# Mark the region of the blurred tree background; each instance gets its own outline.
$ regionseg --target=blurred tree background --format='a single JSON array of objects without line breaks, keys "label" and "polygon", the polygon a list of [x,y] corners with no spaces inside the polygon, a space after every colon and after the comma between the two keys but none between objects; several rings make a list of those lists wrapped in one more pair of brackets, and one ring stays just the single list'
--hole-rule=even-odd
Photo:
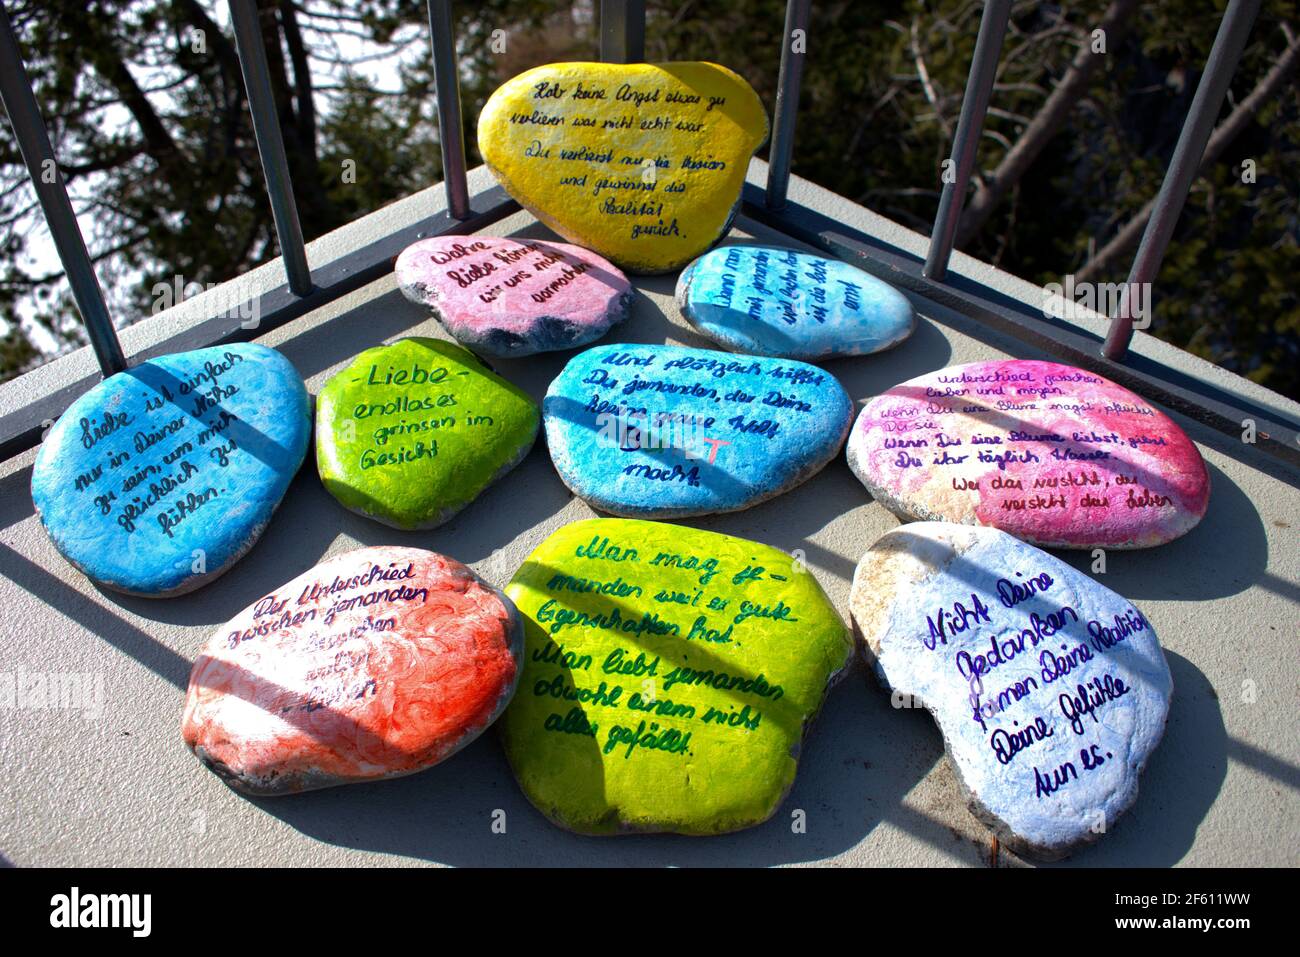
[{"label": "blurred tree background", "polygon": [[[127,323],[156,309],[155,283],[221,283],[278,253],[224,4],[210,0],[5,0],[115,317]],[[959,248],[1032,281],[1123,281],[1222,15],[1225,0],[1110,1],[1016,2],[958,242]],[[1300,101],[1297,3],[1270,0],[1257,21],[1155,288],[1152,334],[1294,398],[1300,398],[1300,307],[1294,281],[1300,270]],[[261,0],[263,32],[304,230],[310,239],[441,179],[425,6],[422,0]],[[983,4],[975,0],[837,0],[814,3],[794,160],[796,173],[925,234],[931,226]],[[10,377],[82,341],[77,317],[6,121],[0,131],[0,378]],[[470,164],[479,162],[472,132],[482,103],[499,83],[534,64],[597,57],[594,1],[485,0],[454,4]],[[785,10],[782,0],[648,0],[647,59],[708,59],[730,66],[750,81],[772,111]]]}]

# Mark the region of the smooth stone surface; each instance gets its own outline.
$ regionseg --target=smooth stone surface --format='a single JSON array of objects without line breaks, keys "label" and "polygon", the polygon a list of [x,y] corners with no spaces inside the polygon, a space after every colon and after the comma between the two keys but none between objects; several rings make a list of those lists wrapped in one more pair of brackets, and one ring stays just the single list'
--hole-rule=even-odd
[{"label": "smooth stone surface", "polygon": [[658,64],[558,63],[532,69],[511,79],[494,92],[479,115],[478,142],[484,161],[511,195],[560,236],[594,250],[627,270],[649,273],[667,272],[682,266],[716,242],[731,224],[752,153],[767,139],[767,118],[759,97],[741,77],[724,67],[704,62],[675,62]]},{"label": "smooth stone surface", "polygon": [[39,449],[32,472],[31,496],[54,545],[75,567],[105,588],[147,597],[166,597],[192,591],[222,574],[257,542],[307,453],[311,416],[309,393],[291,363],[276,351],[254,343],[206,348],[152,359],[106,379],[74,402],[51,429]]},{"label": "smooth stone surface", "polygon": [[675,296],[684,317],[699,331],[728,349],[739,352],[808,360],[875,353],[904,341],[915,328],[915,314],[908,299],[892,286],[847,263],[789,249],[765,246],[731,245],[712,249],[689,265],[679,277]]},{"label": "smooth stone surface", "polygon": [[432,528],[445,522],[519,462],[533,446],[541,421],[537,405],[525,392],[490,371],[467,350],[437,339],[410,338],[364,351],[325,385],[318,398],[316,424],[317,469],[325,486],[345,507],[398,529]]},{"label": "smooth stone surface", "polygon": [[407,299],[431,307],[444,328],[461,344],[480,353],[502,357],[520,357],[544,351],[574,348],[595,341],[625,317],[633,297],[629,281],[614,265],[590,251],[568,244],[478,236],[447,236],[421,240],[406,248],[398,257],[395,269],[399,287]]},{"label": "smooth stone surface", "polygon": [[1071,548],[1142,548],[1166,543],[1190,531],[1206,513],[1210,478],[1198,449],[1174,422],[1145,400],[1107,379],[1073,367],[1042,361],[1008,360],[958,365],[909,380],[872,399],[858,417],[848,443],[848,463],[873,496],[904,519],[939,520],[998,527],[1036,545]]},{"label": "smooth stone surface", "polygon": [[807,568],[776,548],[729,536],[679,526],[632,520],[594,519],[568,524],[550,535],[528,558],[505,590],[525,617],[527,649],[520,689],[499,725],[507,757],[528,799],[557,825],[583,833],[671,832],[712,835],[754,826],[771,817],[793,782],[805,728],[852,655],[844,624]]},{"label": "smooth stone surface", "polygon": [[795,486],[817,473],[836,455],[851,423],[852,403],[837,379],[822,369],[799,362],[656,344],[619,344],[594,347],[574,357],[552,383],[542,405],[549,449],[560,477],[573,492],[600,510],[623,516],[655,518],[709,514],[747,508]]},{"label": "smooth stone surface", "polygon": [[431,767],[469,743],[497,718],[515,691],[523,645],[523,622],[511,602],[456,560],[421,549],[386,546],[359,549],[323,562],[250,605],[213,635],[192,667],[181,732],[192,753],[236,790],[253,795],[281,795],[348,783],[398,777]]},{"label": "smooth stone surface", "polygon": [[1077,846],[1099,839],[1136,800],[1140,775],[1163,733],[1172,692],[1171,674],[1151,625],[1133,604],[1065,563],[998,530],[941,523],[915,523],[884,534],[858,564],[850,596],[851,617],[866,657],[899,707],[928,707],[941,729],[949,758],[971,801],[971,808],[1015,853],[1056,860]]}]

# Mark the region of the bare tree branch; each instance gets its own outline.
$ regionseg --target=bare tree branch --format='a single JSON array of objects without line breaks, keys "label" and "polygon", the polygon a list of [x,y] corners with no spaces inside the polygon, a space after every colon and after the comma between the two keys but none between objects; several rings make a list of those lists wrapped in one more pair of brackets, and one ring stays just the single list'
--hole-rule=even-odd
[{"label": "bare tree branch", "polygon": [[945,116],[939,102],[938,96],[931,80],[920,45],[919,34],[919,21],[917,17],[913,17],[910,27],[910,47],[918,75],[927,100],[931,104],[946,139],[951,139],[952,133],[951,125]]},{"label": "bare tree branch", "polygon": [[[1216,162],[1229,145],[1245,128],[1265,102],[1281,89],[1300,62],[1300,37],[1296,36],[1287,23],[1282,28],[1288,42],[1286,49],[1256,86],[1212,133],[1198,169],[1199,176]],[[1120,229],[1118,233],[1089,259],[1076,274],[1076,281],[1089,281],[1110,267],[1115,260],[1136,246],[1155,207],[1155,196]]]},{"label": "bare tree branch", "polygon": [[[1007,152],[992,173],[980,180],[961,217],[956,236],[956,246],[963,247],[978,234],[1006,194],[1026,173],[1084,94],[1104,55],[1093,52],[1091,44],[1085,44],[1018,140]],[[1137,5],[1137,0],[1113,0],[1098,26],[1105,31],[1107,45],[1113,45]]]}]

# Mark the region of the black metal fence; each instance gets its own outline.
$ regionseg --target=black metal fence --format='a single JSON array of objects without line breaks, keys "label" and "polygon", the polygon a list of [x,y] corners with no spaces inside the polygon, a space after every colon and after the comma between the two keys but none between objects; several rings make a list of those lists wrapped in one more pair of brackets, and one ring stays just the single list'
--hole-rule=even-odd
[{"label": "black metal fence", "polygon": [[[470,198],[450,0],[428,0],[428,7],[447,210],[414,229],[403,230],[315,271],[309,267],[268,73],[255,0],[229,0],[243,77],[286,275],[285,285],[258,297],[259,334],[337,298],[384,274],[399,251],[420,236],[473,233],[519,209],[498,186]],[[1011,8],[1011,0],[986,0],[951,154],[953,175],[945,180],[923,268],[914,266],[789,206],[787,197],[811,0],[788,0],[766,187],[759,195],[746,186],[745,211],[758,219],[960,311],[998,324],[1002,309],[983,306],[946,279],[957,226],[969,186]],[[0,0],[0,93],[103,376],[126,369],[127,363],[79,228],[23,63],[8,14]],[[1230,0],[1129,274],[1126,291],[1154,281],[1262,0]],[[643,0],[600,0],[600,55],[608,62],[637,62],[644,58],[645,8]],[[1212,425],[1237,427],[1242,403],[1233,396],[1206,396],[1203,391],[1153,383],[1136,370],[1125,384],[1174,406],[1195,406]],[[1055,349],[1082,364],[1112,366],[1125,357],[1134,327],[1127,291],[1098,356],[1095,342],[1050,334]],[[0,453],[11,454],[38,441],[40,423],[58,415],[90,382],[73,383],[19,415],[0,420]],[[156,353],[246,338],[224,317],[214,317],[165,342]],[[796,30],[805,41],[796,48]]]}]

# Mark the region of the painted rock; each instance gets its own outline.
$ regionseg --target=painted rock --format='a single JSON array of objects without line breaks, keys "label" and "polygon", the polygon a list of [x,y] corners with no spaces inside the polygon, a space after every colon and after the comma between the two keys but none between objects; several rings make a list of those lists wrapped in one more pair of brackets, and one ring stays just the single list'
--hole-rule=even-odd
[{"label": "painted rock", "polygon": [[804,363],[657,344],[620,344],[594,347],[572,358],[552,384],[542,404],[548,445],[559,476],[574,493],[605,512],[632,517],[690,516],[744,509],[796,486],[823,468],[837,453],[850,426],[853,404],[838,381],[824,370]]},{"label": "painted rock", "polygon": [[317,465],[323,484],[345,507],[399,529],[432,528],[448,520],[527,455],[540,428],[537,404],[520,389],[491,372],[463,348],[436,339],[410,338],[362,352],[328,382],[319,395],[316,423]]},{"label": "painted rock", "polygon": [[1198,450],[1181,429],[1147,401],[1111,381],[1077,368],[1041,361],[1008,360],[954,366],[904,382],[870,401],[860,414],[848,442],[848,463],[874,497],[905,519],[938,520],[998,527],[1034,544],[1066,548],[1140,548],[1162,544],[1185,534],[1203,518],[1209,499],[1209,476]]},{"label": "painted rock", "polygon": [[782,248],[759,246],[733,245],[714,249],[694,261],[680,276],[676,291],[678,305],[689,322],[705,335],[732,351],[810,360],[871,353],[890,348],[908,337],[916,326],[911,302],[894,287],[844,262]]},{"label": "painted rock", "polygon": [[596,340],[625,317],[633,297],[629,281],[615,266],[588,250],[567,244],[477,236],[450,236],[422,240],[406,248],[396,260],[396,274],[401,291],[410,300],[431,307],[446,330],[462,344],[480,353],[503,357],[520,357],[544,351],[575,348]]},{"label": "painted rock", "polygon": [[592,249],[628,270],[651,273],[668,272],[685,264],[717,241],[730,225],[752,154],[767,137],[767,120],[763,105],[751,87],[733,71],[704,61],[655,64],[559,63],[528,70],[499,87],[485,104],[478,123],[478,141],[483,159],[513,198],[561,236]]},{"label": "painted rock", "polygon": [[560,826],[583,833],[672,832],[713,835],[759,824],[773,814],[794,780],[804,730],[851,656],[851,644],[842,622],[807,568],[776,548],[721,534],[643,520],[595,519],[568,524],[552,534],[525,562],[506,589],[526,620],[526,654],[520,690],[499,725],[508,759],[526,795],[539,810]]},{"label": "painted rock", "polygon": [[1139,776],[1163,733],[1172,692],[1171,675],[1151,624],[1133,604],[1058,559],[999,530],[928,522],[908,525],[884,534],[868,551],[857,568],[850,598],[852,620],[867,660],[899,706],[922,705],[931,711],[944,736],[947,752],[975,812],[1015,852],[1052,860],[1106,832],[1137,797]]},{"label": "painted rock", "polygon": [[406,775],[437,764],[473,740],[500,715],[515,690],[523,647],[523,622],[511,601],[456,560],[422,549],[384,546],[360,549],[323,562],[250,605],[213,635],[192,667],[182,726],[182,736],[194,755],[236,790],[253,795],[277,795]]},{"label": "painted rock", "polygon": [[237,344],[162,356],[111,376],[77,399],[50,430],[36,457],[31,486],[33,502],[54,545],[74,566],[107,589],[148,597],[166,597],[188,592],[221,575],[256,543],[305,456],[310,433],[310,399],[302,381],[289,361],[272,349],[257,344]]}]

